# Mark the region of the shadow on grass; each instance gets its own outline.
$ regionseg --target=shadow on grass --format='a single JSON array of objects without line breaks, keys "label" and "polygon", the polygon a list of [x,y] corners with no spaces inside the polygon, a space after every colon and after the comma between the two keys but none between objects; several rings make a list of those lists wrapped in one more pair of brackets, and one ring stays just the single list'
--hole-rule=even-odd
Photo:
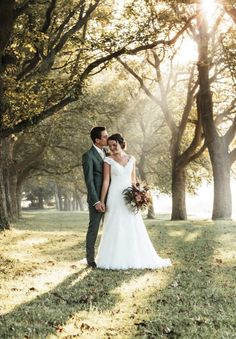
[{"label": "shadow on grass", "polygon": [[[79,258],[84,258],[85,256],[85,240],[79,241],[76,244],[72,245],[67,245],[66,240],[65,242],[58,240],[57,242],[57,246],[48,246],[48,244],[43,245],[40,249],[40,253],[44,256],[55,258],[57,262],[62,261],[62,262],[67,261],[72,261],[79,260]],[[61,244],[61,248],[59,248],[60,242]],[[99,244],[99,237],[97,241]]]},{"label": "shadow on grass", "polygon": [[39,296],[29,302],[22,304],[7,314],[0,317],[0,339],[19,338],[45,338],[50,334],[55,334],[71,317],[75,316],[78,311],[88,311],[95,308],[98,312],[110,309],[114,307],[116,303],[120,301],[119,295],[112,291],[124,282],[138,276],[144,272],[140,271],[129,271],[125,274],[119,271],[113,271],[93,270],[83,269],[71,275],[55,288],[46,293]]},{"label": "shadow on grass", "polygon": [[234,314],[236,307],[235,289],[233,290],[234,282],[236,278],[231,269],[219,261],[220,265],[216,265],[213,255],[219,243],[215,240],[215,227],[212,223],[205,227],[187,223],[182,223],[174,227],[173,222],[168,232],[170,237],[175,237],[175,242],[171,241],[172,248],[170,249],[173,254],[171,258],[174,264],[174,268],[172,272],[172,281],[166,289],[161,291],[157,290],[146,299],[146,303],[142,307],[147,311],[146,318],[138,322],[136,327],[136,331],[133,336],[149,338],[225,338],[233,338],[236,332],[235,318]]}]

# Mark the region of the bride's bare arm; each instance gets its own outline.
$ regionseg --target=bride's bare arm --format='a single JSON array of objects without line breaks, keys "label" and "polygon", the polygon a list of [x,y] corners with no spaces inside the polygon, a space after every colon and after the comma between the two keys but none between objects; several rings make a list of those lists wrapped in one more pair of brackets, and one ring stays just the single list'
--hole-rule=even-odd
[{"label": "bride's bare arm", "polygon": [[110,182],[110,165],[108,163],[104,162],[103,173],[103,182],[101,194],[100,200],[103,204],[105,201],[105,200],[109,186]]},{"label": "bride's bare arm", "polygon": [[135,161],[133,167],[133,168],[131,176],[132,184],[135,185],[136,185],[136,170]]}]

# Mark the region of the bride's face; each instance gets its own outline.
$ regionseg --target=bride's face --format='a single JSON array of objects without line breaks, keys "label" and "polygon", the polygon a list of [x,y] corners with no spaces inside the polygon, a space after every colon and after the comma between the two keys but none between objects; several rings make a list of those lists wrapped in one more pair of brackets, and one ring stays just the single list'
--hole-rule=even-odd
[{"label": "bride's face", "polygon": [[108,143],[109,148],[112,154],[119,154],[122,150],[121,146],[120,146],[119,142],[118,142],[114,140],[109,140]]}]

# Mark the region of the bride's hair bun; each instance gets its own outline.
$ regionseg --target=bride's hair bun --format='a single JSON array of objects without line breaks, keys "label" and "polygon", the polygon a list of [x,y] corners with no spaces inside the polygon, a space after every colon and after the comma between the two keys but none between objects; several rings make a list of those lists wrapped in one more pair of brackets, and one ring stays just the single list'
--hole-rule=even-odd
[{"label": "bride's hair bun", "polygon": [[125,140],[122,136],[121,134],[117,133],[115,133],[108,137],[108,140],[113,140],[119,143],[122,149],[125,149],[126,145],[126,141]]}]

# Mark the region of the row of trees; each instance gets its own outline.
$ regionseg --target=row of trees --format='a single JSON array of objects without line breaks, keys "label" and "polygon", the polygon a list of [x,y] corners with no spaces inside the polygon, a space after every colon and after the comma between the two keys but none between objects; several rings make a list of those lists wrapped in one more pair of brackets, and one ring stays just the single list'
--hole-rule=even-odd
[{"label": "row of trees", "polygon": [[81,191],[77,189],[73,185],[73,183],[68,183],[64,182],[60,184],[52,181],[52,178],[48,178],[40,176],[38,176],[27,180],[24,185],[23,199],[22,203],[24,208],[37,209],[51,208],[55,208],[60,211],[82,211],[86,209],[86,195],[81,193]]},{"label": "row of trees", "polygon": [[[111,60],[115,60],[116,72],[120,71],[120,67],[133,77],[142,90],[152,101],[157,113],[150,131],[158,133],[162,127],[170,137],[170,146],[173,209],[171,219],[186,219],[185,195],[186,187],[186,177],[189,165],[193,166],[206,149],[209,153],[213,171],[214,185],[213,219],[230,218],[231,212],[230,174],[232,165],[236,158],[235,139],[236,126],[234,88],[234,54],[235,49],[233,23],[235,19],[235,10],[230,2],[218,3],[214,25],[209,27],[201,6],[197,1],[161,1],[158,6],[156,1],[128,1],[127,6],[114,12],[111,10],[113,1],[42,1],[32,0],[22,1],[0,1],[0,69],[1,73],[0,86],[0,224],[2,229],[7,228],[11,218],[19,214],[19,203],[23,184],[28,177],[34,174],[67,175],[72,170],[80,191],[84,191],[80,169],[80,154],[88,145],[88,140],[83,139],[93,125],[104,121],[107,126],[126,132],[125,125],[117,122],[118,118],[124,119],[121,114],[112,114],[111,105],[106,114],[102,114],[103,105],[92,107],[92,102],[84,100],[84,93],[91,93],[91,79],[108,67]],[[145,179],[149,175],[156,177],[155,160],[147,159],[148,146],[155,151],[155,145],[151,145],[147,137],[148,129],[147,119],[141,113],[141,118],[138,122],[143,141],[139,147],[138,165],[141,176]],[[175,60],[181,40],[186,38],[194,40],[198,48],[198,64],[187,66],[181,74],[175,73],[176,67]],[[67,126],[67,116],[72,122],[75,109],[79,122],[80,143],[75,141],[72,125]],[[135,105],[139,112],[145,112],[136,95],[141,91],[128,89],[130,96],[129,105]],[[173,98],[181,92],[185,93],[184,104],[176,107]],[[59,159],[63,165],[56,170],[54,165]],[[131,134],[131,145],[137,136]],[[213,102],[218,104],[213,111]],[[38,128],[28,128],[37,124]],[[63,143],[66,135],[67,145]],[[234,19],[230,24],[230,16]],[[67,134],[71,134],[71,141]]]}]

